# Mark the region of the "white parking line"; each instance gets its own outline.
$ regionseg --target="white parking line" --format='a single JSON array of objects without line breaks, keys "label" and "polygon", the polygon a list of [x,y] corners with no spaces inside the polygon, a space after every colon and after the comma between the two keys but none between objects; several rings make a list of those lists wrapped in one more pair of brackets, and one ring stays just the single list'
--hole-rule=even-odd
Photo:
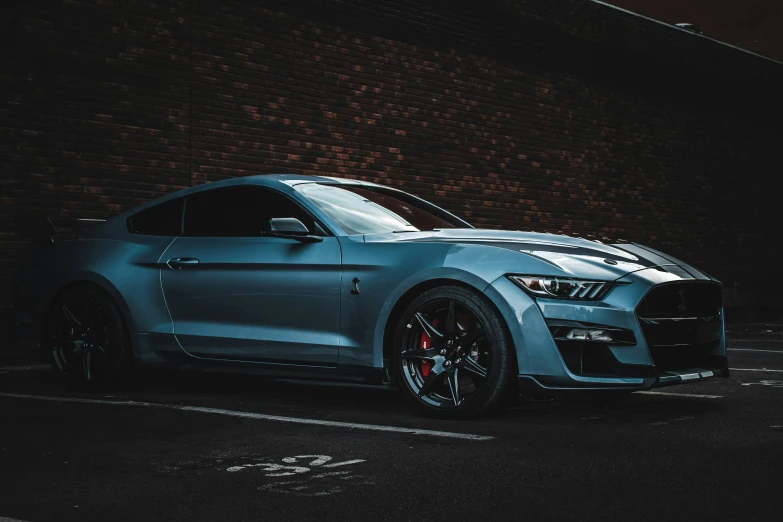
[{"label": "white parking line", "polygon": [[783,339],[777,338],[771,339],[735,339],[727,341],[729,344],[740,343],[783,343]]},{"label": "white parking line", "polygon": [[760,372],[764,372],[783,373],[783,369],[774,369],[760,368],[762,369],[754,368],[730,368],[731,371],[737,371]]},{"label": "white parking line", "polygon": [[724,397],[720,395],[710,395],[690,394],[670,392],[646,391],[633,392],[639,394],[651,395],[655,395],[672,396],[694,398],[700,398],[717,399]]},{"label": "white parking line", "polygon": [[430,436],[478,441],[493,440],[493,436],[451,432],[382,425],[354,423],[262,414],[250,412],[193,406],[130,401],[112,401],[71,397],[61,397],[6,393],[0,392],[1,397],[17,398],[57,402],[66,402],[107,405],[157,408],[215,414],[234,417],[252,419],[331,427],[383,432],[402,433],[412,435]]},{"label": "white parking line", "polygon": [[726,350],[731,351],[753,352],[774,353],[775,353],[783,355],[783,350],[772,350],[758,349],[736,348],[729,348]]}]

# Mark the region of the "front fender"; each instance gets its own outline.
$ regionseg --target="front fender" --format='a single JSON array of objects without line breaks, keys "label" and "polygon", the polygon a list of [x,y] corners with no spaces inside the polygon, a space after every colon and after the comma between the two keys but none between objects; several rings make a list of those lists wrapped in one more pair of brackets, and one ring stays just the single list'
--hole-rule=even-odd
[{"label": "front fender", "polygon": [[426,284],[437,281],[442,283],[454,282],[469,286],[479,292],[483,292],[489,283],[483,279],[463,269],[448,267],[440,267],[423,270],[410,276],[403,281],[393,290],[384,303],[379,313],[375,328],[375,335],[373,341],[373,366],[378,367],[383,366],[383,354],[384,336],[389,319],[396,305],[403,296],[418,286],[430,286]]}]

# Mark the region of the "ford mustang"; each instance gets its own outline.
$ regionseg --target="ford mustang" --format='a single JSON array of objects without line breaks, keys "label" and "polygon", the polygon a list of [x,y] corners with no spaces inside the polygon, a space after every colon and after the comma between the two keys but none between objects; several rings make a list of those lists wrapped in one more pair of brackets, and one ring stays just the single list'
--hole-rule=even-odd
[{"label": "ford mustang", "polygon": [[501,405],[509,393],[548,394],[579,390],[634,391],[728,375],[721,284],[707,274],[665,254],[634,243],[591,240],[561,234],[477,229],[445,210],[398,189],[357,180],[291,175],[264,175],[224,180],[178,191],[99,223],[69,238],[51,233],[28,247],[14,285],[15,322],[65,378],[89,385],[124,380],[138,367],[216,368],[289,378],[327,379],[396,386],[409,400],[433,415],[444,417],[472,417]]}]

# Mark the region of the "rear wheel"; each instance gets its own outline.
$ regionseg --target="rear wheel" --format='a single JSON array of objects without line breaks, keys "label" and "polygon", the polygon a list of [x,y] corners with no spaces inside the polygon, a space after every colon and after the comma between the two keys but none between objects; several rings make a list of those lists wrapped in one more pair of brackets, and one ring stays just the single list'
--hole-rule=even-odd
[{"label": "rear wheel", "polygon": [[97,286],[84,284],[68,289],[57,298],[47,318],[44,335],[45,351],[49,354],[53,368],[71,382],[83,385],[90,385],[114,383],[124,379],[128,374],[133,364],[132,348],[121,312],[108,294]]},{"label": "rear wheel", "polygon": [[442,418],[464,418],[479,415],[500,404],[510,380],[510,354],[513,346],[503,320],[491,305],[476,292],[457,286],[444,286],[426,292],[413,301],[403,314],[395,335],[394,354],[394,366],[400,387],[405,395],[426,412]]}]

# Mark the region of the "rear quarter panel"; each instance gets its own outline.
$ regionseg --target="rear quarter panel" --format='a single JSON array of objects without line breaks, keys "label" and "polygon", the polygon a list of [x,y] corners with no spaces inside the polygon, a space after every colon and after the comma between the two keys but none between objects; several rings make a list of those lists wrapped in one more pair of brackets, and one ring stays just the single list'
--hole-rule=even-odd
[{"label": "rear quarter panel", "polygon": [[110,294],[123,312],[125,321],[133,336],[139,332],[173,334],[172,323],[161,291],[158,260],[173,239],[169,237],[132,236],[125,240],[96,238],[31,245],[26,252],[17,277],[22,286],[25,305],[22,315],[27,315],[33,324],[37,340],[40,340],[43,322],[55,299],[64,289],[81,282],[89,282],[98,285]]}]

